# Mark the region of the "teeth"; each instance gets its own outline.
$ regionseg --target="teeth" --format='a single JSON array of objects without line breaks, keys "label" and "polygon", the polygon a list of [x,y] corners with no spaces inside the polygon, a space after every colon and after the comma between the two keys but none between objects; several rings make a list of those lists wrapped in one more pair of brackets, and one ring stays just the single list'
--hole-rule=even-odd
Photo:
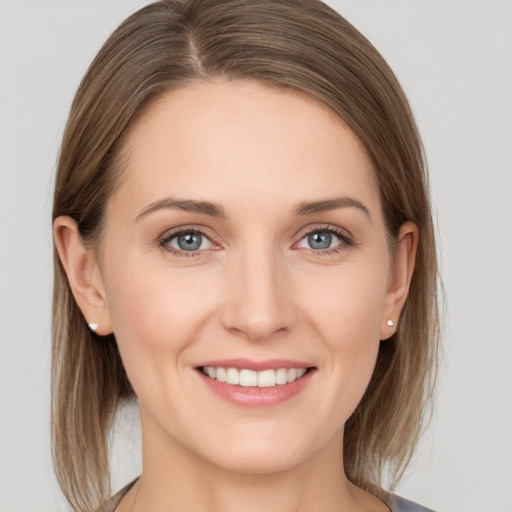
[{"label": "teeth", "polygon": [[209,367],[203,367],[203,373],[211,378],[221,382],[225,382],[232,385],[239,385],[243,387],[273,387],[277,385],[283,385],[294,381],[302,377],[306,372],[306,368],[281,368],[276,370],[270,369],[257,372],[252,370],[246,369],[239,370],[235,368]]},{"label": "teeth", "polygon": [[285,384],[288,382],[287,377],[287,369],[283,368],[279,369],[275,372],[275,380],[276,384],[281,385]]},{"label": "teeth", "polygon": [[245,369],[244,369],[239,372],[240,378],[240,385],[246,387],[253,386],[257,386],[258,382],[258,373],[254,371]]},{"label": "teeth", "polygon": [[274,370],[270,369],[270,370],[261,371],[257,373],[258,381],[258,387],[272,387],[276,385],[276,373]]},{"label": "teeth", "polygon": [[219,367],[216,372],[216,379],[220,382],[226,382],[226,372],[225,368]]},{"label": "teeth", "polygon": [[294,368],[292,368],[287,370],[287,378],[288,382],[292,382],[292,381],[296,380],[297,376],[297,370]]},{"label": "teeth", "polygon": [[232,368],[228,368],[226,372],[226,383],[233,385],[239,385],[240,381],[240,378],[239,373],[236,369]]}]

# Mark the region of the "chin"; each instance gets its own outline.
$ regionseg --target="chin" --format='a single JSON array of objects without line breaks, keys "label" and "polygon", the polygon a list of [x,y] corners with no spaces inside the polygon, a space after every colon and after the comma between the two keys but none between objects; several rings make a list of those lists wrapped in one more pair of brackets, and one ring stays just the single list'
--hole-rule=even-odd
[{"label": "chin", "polygon": [[242,475],[259,475],[279,473],[299,466],[319,449],[307,436],[301,436],[299,432],[291,433],[283,430],[272,433],[267,431],[257,434],[251,433],[250,429],[244,433],[233,433],[226,438],[220,447],[217,440],[216,445],[203,446],[204,450],[199,449],[197,453],[217,467],[224,470]]},{"label": "chin", "polygon": [[239,451],[236,447],[230,448],[230,456],[219,457],[211,461],[214,465],[223,470],[241,475],[268,475],[283,472],[300,465],[305,458],[296,453],[276,453],[276,450],[260,448],[261,449]]}]

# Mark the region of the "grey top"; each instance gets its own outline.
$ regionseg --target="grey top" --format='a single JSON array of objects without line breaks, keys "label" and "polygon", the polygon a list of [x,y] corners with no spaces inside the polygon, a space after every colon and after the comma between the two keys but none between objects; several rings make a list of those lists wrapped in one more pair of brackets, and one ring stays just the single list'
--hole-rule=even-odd
[{"label": "grey top", "polygon": [[[391,495],[390,501],[388,504],[392,512],[435,512],[415,503],[395,495]],[[105,512],[114,512],[116,507],[124,496],[134,484],[137,480],[134,480],[118,492],[112,499],[105,510]]]}]

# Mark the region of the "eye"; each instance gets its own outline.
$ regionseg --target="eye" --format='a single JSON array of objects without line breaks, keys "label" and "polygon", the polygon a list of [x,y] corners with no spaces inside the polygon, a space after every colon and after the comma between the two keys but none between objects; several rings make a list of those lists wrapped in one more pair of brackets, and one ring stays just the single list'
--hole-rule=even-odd
[{"label": "eye", "polygon": [[301,248],[312,249],[316,251],[322,251],[339,248],[341,246],[351,245],[351,242],[346,235],[337,232],[331,229],[316,229],[308,233],[298,242],[297,246]]},{"label": "eye", "polygon": [[187,252],[191,253],[203,250],[211,249],[213,245],[211,241],[201,232],[193,230],[188,230],[172,234],[171,236],[162,241],[161,245],[167,248],[173,252]]}]

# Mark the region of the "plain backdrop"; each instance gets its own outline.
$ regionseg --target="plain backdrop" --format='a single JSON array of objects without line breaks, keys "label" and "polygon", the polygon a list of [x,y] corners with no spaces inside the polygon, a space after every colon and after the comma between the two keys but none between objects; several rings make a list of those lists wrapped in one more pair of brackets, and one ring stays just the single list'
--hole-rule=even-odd
[{"label": "plain backdrop", "polygon": [[[442,512],[492,512],[512,510],[512,1],[504,0],[334,0],[329,2],[368,37],[383,54],[397,74],[413,106],[426,147],[431,171],[433,201],[440,240],[440,255],[446,293],[443,362],[434,417],[397,492]],[[0,511],[5,512],[36,512],[66,510],[52,473],[49,442],[50,326],[52,254],[50,213],[55,162],[66,116],[75,90],[87,66],[109,33],[130,13],[147,2],[139,0],[0,0]],[[119,423],[113,457],[114,485],[117,489],[140,472],[137,411],[127,410]]]}]

